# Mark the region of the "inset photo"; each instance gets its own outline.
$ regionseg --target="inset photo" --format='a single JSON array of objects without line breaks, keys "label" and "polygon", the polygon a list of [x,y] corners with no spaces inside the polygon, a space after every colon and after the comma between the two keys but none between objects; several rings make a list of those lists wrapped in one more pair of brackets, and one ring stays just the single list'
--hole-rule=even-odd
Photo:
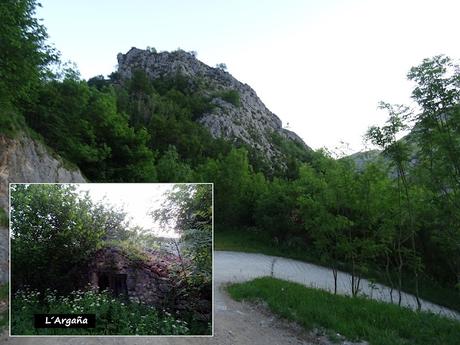
[{"label": "inset photo", "polygon": [[176,335],[211,336],[213,326],[213,184],[110,184],[10,184],[10,336],[17,336],[89,336],[135,336]]}]

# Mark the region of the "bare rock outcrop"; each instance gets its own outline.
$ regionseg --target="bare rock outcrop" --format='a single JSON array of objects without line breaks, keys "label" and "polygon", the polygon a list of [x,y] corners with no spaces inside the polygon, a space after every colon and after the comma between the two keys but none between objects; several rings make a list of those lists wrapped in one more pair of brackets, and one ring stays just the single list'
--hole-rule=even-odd
[{"label": "bare rock outcrop", "polygon": [[86,182],[81,172],[77,169],[73,169],[65,165],[62,159],[57,156],[53,156],[47,148],[41,143],[25,135],[21,135],[13,139],[0,134],[0,207],[6,210],[8,207],[8,189],[9,183],[63,182],[61,183]]},{"label": "bare rock outcrop", "polygon": [[[268,159],[279,156],[279,152],[273,144],[273,133],[277,134],[285,139],[297,142],[305,148],[309,149],[302,139],[294,133],[283,128],[281,120],[267,108],[250,86],[239,81],[226,71],[220,68],[213,68],[200,61],[191,53],[180,50],[172,52],[163,52],[159,53],[133,48],[125,54],[118,54],[118,72],[121,80],[130,80],[135,70],[143,70],[152,79],[170,76],[179,74],[199,81],[204,87],[202,92],[211,98],[211,103],[215,105],[210,112],[202,114],[198,121],[209,130],[213,137],[220,137],[235,141],[240,140],[258,151],[263,152]],[[236,91],[239,96],[239,104],[234,104],[225,100],[221,95],[229,91]]]}]

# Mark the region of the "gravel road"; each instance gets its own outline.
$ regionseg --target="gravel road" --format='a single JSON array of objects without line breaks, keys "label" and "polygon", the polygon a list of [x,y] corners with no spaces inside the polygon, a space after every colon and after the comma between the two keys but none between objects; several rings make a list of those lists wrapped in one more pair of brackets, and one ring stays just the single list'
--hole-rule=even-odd
[{"label": "gravel road", "polygon": [[[42,337],[36,338],[22,337],[8,338],[4,336],[1,342],[13,345],[56,345],[60,344],[79,345],[142,345],[146,344],[171,345],[193,344],[200,345],[212,344],[221,345],[246,344],[251,345],[280,344],[327,344],[327,340],[304,333],[301,329],[291,324],[287,324],[260,309],[248,304],[235,302],[228,297],[223,288],[226,282],[238,282],[264,276],[272,276],[327,290],[333,290],[333,280],[331,270],[322,267],[293,260],[257,254],[217,251],[215,255],[215,300],[214,309],[215,331],[214,337],[181,338],[177,337],[122,337],[58,338]],[[373,290],[366,280],[362,280],[362,291],[367,295],[379,300],[390,301],[389,289],[381,285],[377,285]],[[422,300],[422,309],[427,310],[460,320],[460,314]],[[350,275],[340,272],[338,278],[338,291],[342,294],[349,294]],[[413,296],[403,293],[403,305],[413,308],[417,305]]]},{"label": "gravel road", "polygon": [[[334,283],[332,273],[330,269],[315,265],[290,259],[276,257],[259,254],[228,252],[221,251],[216,254],[216,262],[215,279],[218,281],[243,281],[263,276],[270,276],[299,283],[308,286],[330,291],[334,290]],[[361,293],[374,299],[387,302],[391,302],[390,292],[389,288],[380,284],[371,284],[368,280],[362,279],[361,284]],[[431,312],[460,320],[460,314],[447,308],[422,300],[422,310]],[[338,294],[351,295],[351,277],[348,273],[338,272]],[[417,307],[416,300],[413,295],[402,293],[402,306],[408,307],[414,309]],[[397,292],[393,290],[393,298],[395,302],[398,299]]]}]

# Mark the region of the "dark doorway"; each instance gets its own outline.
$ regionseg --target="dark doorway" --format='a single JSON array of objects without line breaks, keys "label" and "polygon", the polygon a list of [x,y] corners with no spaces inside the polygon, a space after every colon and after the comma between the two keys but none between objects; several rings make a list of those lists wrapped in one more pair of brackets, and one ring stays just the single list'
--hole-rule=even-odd
[{"label": "dark doorway", "polygon": [[115,296],[127,297],[127,285],[126,281],[127,279],[127,275],[125,274],[113,274],[111,278],[110,286]]},{"label": "dark doorway", "polygon": [[99,287],[99,292],[101,292],[110,288],[109,283],[109,279],[107,274],[104,273],[99,275],[98,283]]},{"label": "dark doorway", "polygon": [[118,297],[127,298],[127,285],[126,281],[128,275],[124,274],[103,273],[99,275],[99,291],[110,290],[114,297]]}]

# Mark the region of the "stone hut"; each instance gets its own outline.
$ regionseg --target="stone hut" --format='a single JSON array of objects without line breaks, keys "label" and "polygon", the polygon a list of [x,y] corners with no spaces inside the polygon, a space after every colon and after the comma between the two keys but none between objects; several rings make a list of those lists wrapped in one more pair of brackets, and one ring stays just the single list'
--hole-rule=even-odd
[{"label": "stone hut", "polygon": [[174,280],[170,279],[170,273],[168,270],[168,263],[175,259],[160,254],[147,252],[143,253],[143,258],[134,258],[118,247],[107,247],[97,251],[89,263],[87,268],[88,280],[94,290],[98,291],[107,290],[111,291],[113,295],[127,300],[138,301],[146,304],[163,307],[174,304]]}]

